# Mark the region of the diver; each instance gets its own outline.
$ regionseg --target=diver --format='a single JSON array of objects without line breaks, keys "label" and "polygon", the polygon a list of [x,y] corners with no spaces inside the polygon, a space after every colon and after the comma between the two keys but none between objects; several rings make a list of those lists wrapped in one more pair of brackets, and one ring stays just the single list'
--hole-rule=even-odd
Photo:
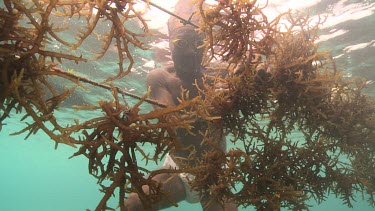
[{"label": "diver", "polygon": [[[182,89],[189,91],[189,97],[193,98],[199,95],[197,86],[202,86],[205,69],[201,65],[205,49],[202,47],[204,43],[204,35],[197,32],[193,26],[182,23],[178,20],[172,17],[168,22],[170,51],[172,55],[173,65],[153,70],[147,76],[147,84],[151,89],[150,97],[155,100],[166,105],[173,106],[179,104],[178,98],[181,98]],[[209,194],[201,196],[197,191],[192,191],[188,182],[194,179],[194,175],[186,173],[174,174],[169,174],[165,173],[156,175],[152,179],[162,183],[162,191],[168,194],[171,200],[176,203],[184,200],[190,203],[196,203],[200,202],[204,210],[212,210],[216,211],[223,210],[237,210],[237,206],[233,203],[229,202],[222,204],[211,199]],[[185,149],[194,149],[197,157],[211,148],[201,144],[203,137],[199,132],[202,128],[207,126],[200,124],[198,120],[189,134],[185,129],[176,129],[176,135],[181,147],[166,155],[164,165],[160,168],[173,169],[178,169],[179,165],[176,159],[187,158],[191,152]],[[181,0],[176,5],[175,10],[177,14],[191,19],[193,11],[191,6],[187,6],[191,0]],[[140,200],[137,193],[131,193],[126,200],[125,204],[128,210],[143,210],[143,206]],[[222,131],[218,130],[215,136],[219,142],[220,148],[225,151],[226,147],[225,138]],[[172,206],[170,200],[165,199],[154,205],[153,210],[158,210]],[[148,187],[144,185],[143,189],[147,194],[149,191]]]}]

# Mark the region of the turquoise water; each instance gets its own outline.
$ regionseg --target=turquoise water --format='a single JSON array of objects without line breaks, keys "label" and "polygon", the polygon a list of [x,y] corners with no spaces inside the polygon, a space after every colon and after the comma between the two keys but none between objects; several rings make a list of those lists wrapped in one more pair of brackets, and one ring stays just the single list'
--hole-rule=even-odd
[{"label": "turquoise water", "polygon": [[[17,131],[25,125],[17,120],[22,116],[12,114],[12,118],[7,120],[0,134],[0,165],[1,169],[0,190],[0,211],[84,211],[87,209],[94,210],[103,195],[99,191],[100,186],[96,182],[97,180],[92,176],[88,174],[87,159],[82,157],[76,157],[67,159],[77,150],[68,146],[60,145],[56,151],[54,148],[54,142],[50,140],[48,136],[41,132],[39,132],[28,139],[24,140],[24,135],[16,136],[7,135]],[[312,201],[310,204],[312,211],[328,210],[333,211],[370,211],[375,210],[358,196],[357,201],[353,203],[354,209],[349,208],[342,204],[342,202],[331,195],[326,201],[319,205]],[[200,205],[181,202],[178,208],[173,207],[165,210],[179,210],[184,211],[201,210]],[[108,205],[115,207],[117,202],[113,197]],[[153,169],[157,167],[154,163],[150,163],[148,168]],[[242,210],[256,210],[251,207],[239,209]]]},{"label": "turquoise water", "polygon": [[[60,144],[56,151],[54,143],[47,135],[40,131],[26,140],[24,140],[26,134],[15,136],[8,135],[20,130],[26,126],[25,122],[20,122],[22,115],[12,113],[10,118],[6,119],[0,134],[0,211],[83,211],[87,209],[93,210],[101,198],[102,194],[95,178],[88,174],[87,159],[83,157],[76,157],[68,159],[77,149]],[[309,8],[294,8],[298,10],[309,9],[312,14],[324,14],[329,16],[327,22],[322,28],[320,46],[325,49],[331,49],[333,54],[336,58],[339,69],[343,70],[348,76],[363,76],[375,81],[375,46],[374,31],[375,27],[375,1],[363,1],[345,0],[341,1],[324,0],[320,1],[305,1]],[[125,80],[116,82],[116,85],[141,96],[145,91],[145,77],[148,71],[159,65],[158,61],[159,55],[155,55],[152,50],[145,52],[138,52],[140,56],[136,59],[137,65],[131,75]],[[66,107],[60,109],[55,115],[62,121],[70,122],[73,118],[85,119],[96,115],[91,112],[76,112],[68,107],[73,104],[86,102],[94,103],[101,99],[110,99],[110,92],[101,89],[93,88],[88,90],[78,89],[76,95],[66,102]],[[65,62],[62,67],[72,69],[77,72],[99,81],[117,70],[116,56],[110,54],[105,58],[97,62],[77,65]],[[312,210],[322,210],[343,211],[348,210],[369,211],[375,209],[368,206],[359,194],[352,210],[342,204],[340,200],[331,195],[326,201],[319,205],[312,201]],[[181,202],[178,209],[173,207],[167,210],[200,210],[200,205]],[[297,1],[275,1],[274,8],[286,6],[294,7]],[[370,85],[366,92],[373,95],[375,89],[374,85]],[[116,199],[111,199],[110,206],[116,207]],[[147,169],[157,168],[156,164],[150,163]],[[152,108],[148,105],[144,105],[143,109],[148,111]],[[129,104],[135,103],[131,99],[125,98]],[[255,210],[249,207],[241,210]]]},{"label": "turquoise water", "polygon": [[[0,134],[0,165],[1,169],[0,190],[0,211],[86,211],[86,209],[94,210],[103,195],[99,191],[100,186],[96,182],[97,180],[92,176],[88,174],[87,159],[82,157],[76,157],[67,159],[77,150],[68,146],[60,145],[56,151],[54,148],[54,142],[50,140],[48,136],[41,132],[39,132],[25,141],[24,135],[16,136],[8,136],[9,133],[16,132],[25,125],[17,120],[22,116],[13,114],[11,119],[8,119]],[[328,210],[333,211],[371,211],[375,209],[369,206],[362,200],[359,194],[355,203],[353,209],[346,207],[340,200],[330,196],[326,201],[319,205],[312,201],[312,211]],[[178,208],[173,207],[165,210],[179,210],[184,211],[201,210],[200,205],[181,202]],[[115,207],[117,202],[113,197],[108,205]],[[158,167],[151,162],[148,168],[151,169]],[[256,210],[251,207],[239,209],[242,210]]]}]

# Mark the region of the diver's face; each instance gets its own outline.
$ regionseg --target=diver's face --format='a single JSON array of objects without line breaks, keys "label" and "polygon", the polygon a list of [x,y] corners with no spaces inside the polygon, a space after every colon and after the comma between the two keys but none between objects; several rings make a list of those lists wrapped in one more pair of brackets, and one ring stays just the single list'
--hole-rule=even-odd
[{"label": "diver's face", "polygon": [[193,28],[189,27],[182,27],[177,29],[171,34],[170,39],[170,47],[175,68],[176,68],[176,72],[183,73],[187,73],[199,70],[201,65],[202,60],[204,51],[203,42],[203,35],[198,34]]}]

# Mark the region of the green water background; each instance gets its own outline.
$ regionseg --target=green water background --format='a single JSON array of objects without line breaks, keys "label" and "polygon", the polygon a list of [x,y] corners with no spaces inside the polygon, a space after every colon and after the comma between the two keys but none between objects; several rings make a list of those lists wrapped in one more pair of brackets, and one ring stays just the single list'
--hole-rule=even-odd
[{"label": "green water background", "polygon": [[[88,174],[87,159],[83,157],[76,157],[68,159],[77,149],[67,146],[61,145],[55,150],[55,143],[41,131],[24,141],[26,134],[15,136],[8,135],[22,129],[26,126],[26,122],[20,122],[22,114],[11,113],[0,133],[0,211],[83,211],[87,209],[93,210],[103,195],[100,191],[100,187],[94,177]],[[363,7],[363,11],[372,12],[372,14],[363,18],[346,21],[323,29],[321,34],[330,34],[340,29],[349,30],[350,32],[321,43],[322,49],[331,49],[334,56],[338,56],[337,61],[339,68],[349,75],[364,76],[370,80],[374,80],[375,54],[374,47],[370,45],[359,50],[348,52],[345,48],[349,46],[371,41],[374,37],[375,22],[374,9],[374,1],[340,1],[326,0],[310,8],[310,12],[317,14],[331,13],[330,6],[343,2],[348,5],[365,4],[370,6]],[[81,120],[89,118],[98,114],[91,112],[78,112],[69,108],[69,105],[79,102],[88,102],[94,103],[101,99],[110,99],[110,92],[101,89],[93,88],[88,90],[78,89],[77,93],[67,105],[54,114],[62,121],[68,121],[75,117]],[[113,74],[118,69],[114,54],[109,54],[104,59],[97,62],[75,65],[68,62],[63,63],[62,67],[66,69],[73,69],[77,72],[90,78],[101,79]],[[140,65],[135,67],[132,73],[125,80],[116,82],[116,85],[140,95],[145,94],[145,75],[153,68]],[[349,208],[333,196],[329,196],[327,200],[318,206],[313,200],[311,210],[354,211],[369,211],[375,209],[371,207],[358,195],[353,209]],[[180,210],[184,211],[201,210],[200,205],[181,202],[178,208],[171,208],[167,210]],[[136,58],[137,64],[144,59],[151,61],[154,55],[152,51],[136,52],[140,56]],[[117,202],[114,198],[110,200],[110,206],[115,207]],[[151,162],[146,168],[153,169],[158,166]],[[375,89],[371,85],[367,92],[372,95]],[[298,133],[291,135],[291,139],[298,139]],[[148,105],[141,107],[146,111],[152,108]],[[126,99],[129,104],[135,102],[130,99]],[[251,206],[243,210],[254,210]],[[145,151],[151,151],[154,149],[150,148]]]},{"label": "green water background", "polygon": [[[0,211],[86,211],[86,209],[94,210],[103,195],[99,190],[99,186],[94,177],[88,174],[87,159],[83,157],[76,157],[67,159],[77,150],[69,146],[59,145],[58,149],[54,150],[55,144],[43,133],[37,133],[25,141],[22,136],[8,136],[7,134],[17,131],[25,125],[17,121],[21,115],[14,115],[12,119],[7,121],[7,125],[5,126],[0,134],[0,165],[1,169],[0,190]],[[327,200],[319,205],[312,201],[310,203],[312,211],[328,210],[333,211],[372,211],[375,209],[367,205],[366,201],[362,200],[361,195],[358,194],[353,209],[349,208],[338,199],[333,196],[329,196]],[[201,210],[200,205],[181,202],[178,208],[172,207],[166,210],[179,210],[184,211]],[[117,203],[116,199],[112,198],[109,205],[116,208]],[[157,168],[156,164],[150,162],[147,168],[152,169]],[[253,207],[239,208],[239,210],[255,210]],[[293,136],[298,139],[298,133]],[[152,148],[149,149],[145,151],[152,151]]]}]

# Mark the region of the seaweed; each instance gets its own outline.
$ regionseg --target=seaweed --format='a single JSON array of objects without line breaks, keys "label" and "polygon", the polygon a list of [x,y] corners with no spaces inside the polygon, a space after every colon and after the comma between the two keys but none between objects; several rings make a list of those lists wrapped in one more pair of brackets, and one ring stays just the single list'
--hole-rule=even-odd
[{"label": "seaweed", "polygon": [[[326,194],[331,191],[351,208],[355,192],[367,190],[369,201],[373,206],[373,177],[371,172],[373,157],[374,142],[373,135],[374,125],[372,120],[374,112],[373,99],[361,93],[366,85],[366,80],[354,79],[344,80],[328,52],[320,52],[317,44],[319,25],[326,19],[322,18],[315,22],[307,15],[292,14],[291,11],[281,14],[270,22],[255,1],[219,1],[208,9],[203,9],[204,1],[197,1],[202,18],[200,30],[206,33],[207,57],[207,65],[214,59],[224,61],[225,67],[232,75],[219,83],[225,83],[229,90],[217,94],[213,91],[203,91],[205,96],[210,96],[207,103],[220,108],[222,123],[235,144],[241,148],[229,150],[226,154],[221,152],[207,153],[201,161],[202,165],[207,167],[199,172],[196,180],[191,183],[197,191],[208,192],[217,198],[215,200],[224,202],[228,198],[243,206],[253,205],[258,210],[279,210],[283,207],[299,210],[308,210],[307,200],[312,198],[320,203],[326,199]],[[259,53],[268,62],[259,69],[260,62],[255,59]],[[301,135],[300,140],[287,138],[298,131]]]},{"label": "seaweed", "polygon": [[[201,20],[198,30],[206,34],[205,42],[206,54],[204,65],[210,69],[213,59],[222,61],[220,68],[228,72],[227,77],[208,76],[199,88],[200,96],[190,99],[188,92],[183,90],[179,106],[166,106],[147,98],[148,94],[139,97],[131,94],[113,85],[113,81],[120,79],[127,80],[134,63],[132,48],[148,49],[145,39],[152,35],[141,13],[135,9],[136,1],[115,0],[111,1],[73,0],[34,1],[4,0],[4,8],[0,8],[0,87],[0,129],[12,111],[25,114],[21,121],[31,116],[32,122],[13,136],[26,133],[26,139],[40,130],[47,134],[57,145],[64,144],[79,148],[73,156],[85,156],[88,160],[89,173],[97,178],[104,194],[95,210],[109,209],[107,201],[117,190],[120,210],[126,210],[124,199],[127,193],[137,192],[147,211],[153,203],[169,196],[160,189],[162,185],[152,180],[155,174],[187,172],[195,175],[197,179],[191,181],[191,187],[202,193],[210,193],[214,200],[223,202],[229,199],[243,206],[255,206],[257,210],[279,210],[284,207],[296,210],[305,210],[309,208],[308,202],[311,198],[321,204],[331,191],[351,208],[355,192],[367,193],[369,205],[375,206],[374,152],[375,120],[374,99],[362,93],[366,86],[366,81],[361,79],[345,79],[339,71],[329,53],[320,51],[317,43],[319,26],[325,18],[315,21],[307,15],[297,14],[287,11],[270,21],[255,0],[222,0],[210,5],[201,0],[195,0]],[[76,106],[77,109],[100,111],[103,115],[86,121],[63,125],[54,113],[79,85],[84,87],[83,82],[112,91],[112,101],[99,101],[97,105]],[[189,157],[194,165],[187,163],[179,169],[161,169],[153,171],[139,164],[140,160],[157,162],[169,152],[181,148],[176,139],[175,128],[182,128],[195,133],[197,124],[207,124],[198,131],[204,138],[202,142],[212,148],[201,157],[194,156],[194,149]],[[117,51],[119,67],[115,76],[109,77],[101,84],[72,72],[62,70],[58,65],[68,61],[80,63],[102,58],[114,42]],[[100,19],[109,24],[109,29],[101,41],[102,48],[94,58],[76,54],[90,36],[94,35]],[[76,34],[77,42],[72,42],[62,39],[60,34],[73,29],[54,27],[53,21],[64,21],[69,18],[85,19],[85,27]],[[223,152],[217,145],[217,137],[213,135],[219,129],[224,129],[236,148]],[[76,85],[59,93],[47,78],[51,76],[62,78]],[[140,106],[145,102],[157,105],[157,110],[143,111]],[[121,94],[139,100],[131,106],[121,99]],[[49,47],[55,41],[71,51],[59,51]],[[125,24],[136,20],[140,25],[133,31]],[[144,145],[151,145],[154,150],[150,153],[144,151]],[[150,186],[150,194],[143,193],[142,185]],[[289,138],[295,132],[301,133],[299,140]],[[108,187],[102,183],[107,180],[111,181]],[[192,24],[188,19],[183,24]],[[224,85],[225,89],[216,89]],[[267,61],[260,60],[258,55]]]}]

